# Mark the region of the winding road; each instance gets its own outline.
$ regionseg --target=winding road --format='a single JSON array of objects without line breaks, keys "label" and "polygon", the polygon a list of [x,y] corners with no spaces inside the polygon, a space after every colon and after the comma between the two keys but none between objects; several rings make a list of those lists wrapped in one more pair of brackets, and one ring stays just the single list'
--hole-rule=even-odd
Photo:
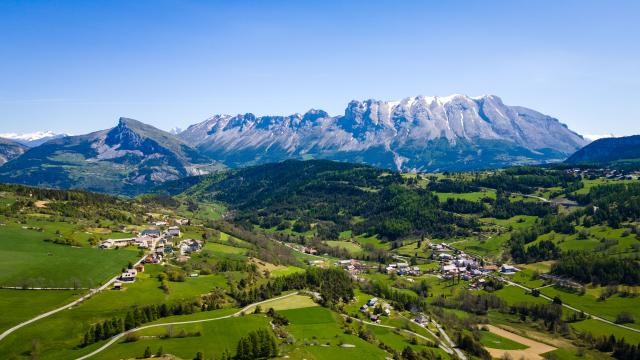
[{"label": "winding road", "polygon": [[[407,333],[427,341],[432,341],[432,339],[422,335],[409,330],[395,327],[389,325],[385,325],[366,321],[352,317],[351,319],[358,322],[362,324],[390,329],[403,331]],[[443,344],[443,343],[440,339],[439,347],[444,351],[449,354],[453,354],[454,352],[452,349]],[[430,331],[431,330],[424,328],[431,333],[437,340],[437,336]],[[461,358],[462,360],[466,360],[466,358]],[[348,315],[341,314],[345,317]]]},{"label": "winding road", "polygon": [[263,304],[265,303],[282,299],[298,294],[298,291],[293,293],[278,297],[265,300],[248,305],[237,312],[229,315],[213,318],[185,321],[165,323],[155,324],[138,327],[121,333],[114,336],[105,344],[99,348],[88,354],[78,358],[75,360],[82,360],[87,359],[103,351],[124,336],[131,333],[142,330],[157,327],[176,325],[190,324],[214,321],[235,317],[240,315],[252,307]]},{"label": "winding road", "polygon": [[[562,306],[576,312],[581,312],[588,316],[592,319],[596,320],[615,326],[638,333],[640,333],[639,329],[634,328],[621,324],[616,323],[586,312],[577,308],[571,306],[564,303],[562,303]],[[527,287],[509,280],[503,277],[499,278],[510,285],[518,287],[531,292],[533,289]],[[539,295],[540,297],[553,302],[553,299],[541,293]]]},{"label": "winding road", "polygon": [[[39,315],[32,318],[28,320],[16,325],[11,328],[0,334],[0,341],[12,333],[21,328],[32,323],[79,304],[95,295],[96,294],[107,288],[118,279],[119,275],[116,275],[100,287],[95,289],[91,289],[88,293],[77,299],[67,304],[55,309]],[[133,265],[134,267],[142,262],[146,256],[146,254],[141,258]],[[40,289],[34,288],[34,290],[53,291],[49,289]]]}]

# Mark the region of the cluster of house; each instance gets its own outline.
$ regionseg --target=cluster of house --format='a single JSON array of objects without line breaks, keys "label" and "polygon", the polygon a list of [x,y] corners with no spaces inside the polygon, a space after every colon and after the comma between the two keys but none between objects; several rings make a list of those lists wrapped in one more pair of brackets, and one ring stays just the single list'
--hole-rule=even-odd
[{"label": "cluster of house", "polygon": [[396,263],[389,264],[385,269],[386,274],[392,274],[394,273],[401,276],[420,276],[421,272],[420,268],[416,266],[411,266],[405,262],[400,262]]},{"label": "cluster of house", "polygon": [[387,303],[382,302],[377,298],[373,298],[369,299],[367,303],[363,305],[360,309],[361,313],[365,314],[373,322],[380,322],[380,316],[391,316],[391,306]]},{"label": "cluster of house", "polygon": [[473,278],[489,273],[498,271],[504,274],[512,274],[520,270],[508,264],[504,264],[499,267],[495,265],[491,264],[480,265],[476,259],[462,252],[460,252],[455,255],[448,253],[441,253],[437,256],[441,263],[440,272],[444,278],[450,278],[454,276],[458,276],[464,280],[470,280]]},{"label": "cluster of house", "polygon": [[566,172],[571,174],[585,178],[589,178],[593,179],[598,178],[604,178],[612,180],[636,180],[640,179],[640,171],[629,171],[613,169],[601,168],[591,168],[587,169],[579,168],[573,168],[571,169],[567,169]]},{"label": "cluster of house", "polygon": [[325,261],[320,259],[312,260],[313,259],[308,259],[307,261],[308,265],[313,266],[319,267],[323,267],[325,265]]},{"label": "cluster of house", "polygon": [[157,264],[161,263],[163,259],[163,255],[159,253],[155,252],[157,253],[152,253],[146,256],[144,260],[145,263],[150,264]]},{"label": "cluster of house", "polygon": [[178,237],[182,236],[179,226],[171,226],[163,232],[158,229],[146,229],[140,232],[137,237],[118,239],[108,239],[101,242],[99,248],[106,249],[118,247],[136,246],[140,248],[156,250],[162,253],[167,238]]},{"label": "cluster of house", "polygon": [[350,260],[339,260],[335,265],[339,266],[348,272],[353,276],[357,275],[361,273],[367,269],[367,265],[357,260],[353,259],[348,259]]},{"label": "cluster of house", "polygon": [[317,253],[317,249],[313,248],[314,247],[301,246],[300,249],[301,252],[312,255],[316,255]]},{"label": "cluster of house", "polygon": [[197,252],[201,250],[203,245],[203,241],[199,240],[191,239],[187,239],[181,241],[178,246],[181,255],[185,256],[194,252]]},{"label": "cluster of house", "polygon": [[[149,224],[158,227],[163,227],[167,226],[171,223],[170,222],[175,224],[178,225],[189,225],[191,220],[183,218],[169,219],[166,215],[162,220],[156,221],[158,220],[153,220],[149,222]],[[147,214],[148,216],[153,217],[153,214]]]},{"label": "cluster of house", "polygon": [[99,248],[104,249],[131,246],[129,245],[137,246],[141,248],[151,248],[155,246],[157,239],[149,236],[141,235],[143,236],[129,238],[117,239],[109,239],[105,240],[100,243]]}]

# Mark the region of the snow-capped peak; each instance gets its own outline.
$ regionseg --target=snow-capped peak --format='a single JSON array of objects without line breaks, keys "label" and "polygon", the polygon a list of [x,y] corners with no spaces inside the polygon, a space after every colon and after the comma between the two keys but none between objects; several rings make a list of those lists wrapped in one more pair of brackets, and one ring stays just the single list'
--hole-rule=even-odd
[{"label": "snow-capped peak", "polygon": [[39,131],[31,133],[25,133],[21,134],[15,133],[6,133],[0,134],[0,137],[13,140],[24,145],[32,147],[37,146],[49,140],[65,137],[70,135],[66,134],[57,134],[51,131],[47,130],[45,131]]},{"label": "snow-capped peak", "polygon": [[32,141],[41,139],[47,137],[53,137],[57,135],[54,132],[46,130],[48,131],[36,131],[38,132],[20,134],[16,133],[8,133],[0,134],[0,137],[9,139],[16,140]]}]

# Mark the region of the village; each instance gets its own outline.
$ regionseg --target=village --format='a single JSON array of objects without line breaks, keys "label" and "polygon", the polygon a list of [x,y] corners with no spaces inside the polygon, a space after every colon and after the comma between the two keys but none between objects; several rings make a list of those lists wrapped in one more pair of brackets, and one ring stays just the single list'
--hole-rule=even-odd
[{"label": "village", "polygon": [[611,180],[636,180],[640,179],[640,171],[626,171],[622,169],[596,168],[572,168],[565,170],[565,172],[573,175],[580,176],[585,179],[589,179],[594,180],[600,178]]},{"label": "village", "polygon": [[98,246],[101,249],[113,249],[131,246],[136,247],[145,252],[146,255],[140,263],[127,269],[118,277],[118,281],[114,282],[114,290],[121,290],[123,283],[130,283],[134,282],[138,273],[144,272],[144,264],[163,264],[167,258],[171,258],[177,262],[182,263],[186,262],[191,254],[200,251],[205,243],[201,240],[191,239],[181,239],[182,235],[180,227],[189,224],[189,219],[165,219],[161,221],[150,221],[149,223],[152,227],[140,231],[133,237],[117,239],[108,239],[101,242]]}]

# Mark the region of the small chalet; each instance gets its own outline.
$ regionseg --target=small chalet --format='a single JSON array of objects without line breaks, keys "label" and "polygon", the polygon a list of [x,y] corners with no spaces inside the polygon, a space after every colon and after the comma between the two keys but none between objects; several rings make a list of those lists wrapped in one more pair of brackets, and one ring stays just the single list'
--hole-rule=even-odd
[{"label": "small chalet", "polygon": [[177,226],[172,226],[167,229],[167,234],[170,236],[175,237],[179,237],[181,236],[181,232],[179,227]]},{"label": "small chalet", "polygon": [[500,269],[500,272],[504,274],[513,274],[519,271],[521,271],[520,270],[513,266],[507,264],[503,264]]}]

